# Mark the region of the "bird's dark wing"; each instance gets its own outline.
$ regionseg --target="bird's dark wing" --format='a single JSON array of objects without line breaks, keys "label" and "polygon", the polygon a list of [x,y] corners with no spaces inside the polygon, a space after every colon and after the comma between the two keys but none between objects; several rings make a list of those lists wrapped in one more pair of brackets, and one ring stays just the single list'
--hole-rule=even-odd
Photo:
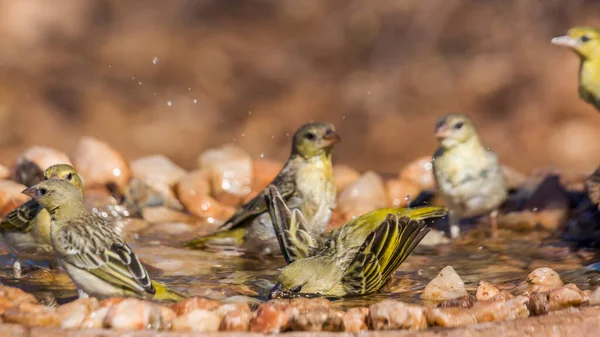
[{"label": "bird's dark wing", "polygon": [[18,230],[24,232],[29,232],[35,218],[43,208],[41,206],[36,200],[30,200],[13,210],[5,217],[4,217],[0,223],[0,231],[11,230]]},{"label": "bird's dark wing", "polygon": [[[267,207],[265,201],[265,196],[268,190],[264,189],[258,195],[235,212],[233,216],[224,223],[220,228],[220,230],[226,230],[234,228],[244,224],[248,220],[253,218],[267,211]],[[284,200],[288,200],[296,191],[295,180],[295,169],[293,165],[286,165],[274,180],[269,184],[276,187]]]},{"label": "bird's dark wing", "polygon": [[293,261],[311,256],[315,253],[318,247],[317,241],[313,237],[307,228],[306,221],[301,211],[297,209],[290,210],[275,186],[270,185],[267,189],[265,200],[282,253],[288,263],[292,263]]},{"label": "bird's dark wing", "polygon": [[385,219],[366,239],[345,271],[341,281],[349,294],[367,294],[377,291],[387,283],[393,273],[412,252],[430,229],[426,228],[423,220],[412,220],[408,217],[399,218],[394,214],[389,214]]}]

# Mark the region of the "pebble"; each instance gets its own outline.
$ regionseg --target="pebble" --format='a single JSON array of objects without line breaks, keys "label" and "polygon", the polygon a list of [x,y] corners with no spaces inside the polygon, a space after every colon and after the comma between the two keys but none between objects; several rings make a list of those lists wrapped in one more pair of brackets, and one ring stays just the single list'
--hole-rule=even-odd
[{"label": "pebble", "polygon": [[500,293],[499,289],[490,283],[484,281],[480,281],[476,291],[476,297],[477,301],[488,300],[494,297]]},{"label": "pebble", "polygon": [[265,334],[282,332],[287,328],[290,317],[290,314],[278,307],[278,305],[271,303],[264,303],[259,305],[254,317],[251,322],[250,327],[251,332],[265,333]]},{"label": "pebble", "polygon": [[414,182],[406,180],[391,179],[385,182],[388,204],[392,207],[407,207],[409,200],[414,200],[416,196],[420,193],[421,189],[418,184]]},{"label": "pebble", "polygon": [[191,297],[171,305],[170,309],[171,308],[176,314],[178,316],[185,314],[197,309],[206,310],[214,310],[220,307],[220,302],[213,300],[203,298],[199,297]]},{"label": "pebble", "polygon": [[146,330],[144,329],[156,330],[165,329],[168,325],[170,320],[176,316],[174,312],[169,308],[160,306],[151,302],[139,300],[134,298],[127,298],[110,307],[104,319],[103,324],[105,328],[112,328],[120,330]]},{"label": "pebble", "polygon": [[239,304],[226,304],[222,305],[217,309],[217,313],[222,317],[221,323],[219,329],[221,331],[248,331],[250,327],[250,322],[252,318],[252,314],[250,308],[247,304],[237,303]]},{"label": "pebble", "polygon": [[590,301],[589,295],[585,292],[580,290],[575,284],[569,284],[544,292],[536,292],[530,295],[529,310],[536,315],[545,314],[549,312],[567,308],[580,306],[589,303]]},{"label": "pebble", "polygon": [[84,181],[85,187],[98,186],[107,186],[114,188],[118,191],[122,191],[127,184],[131,176],[129,167],[123,155],[106,143],[91,137],[82,137],[77,144],[73,153],[73,164],[77,171]]},{"label": "pebble", "polygon": [[235,212],[235,208],[221,204],[219,201],[210,196],[211,189],[210,174],[207,170],[196,170],[189,173],[181,179],[177,185],[177,195],[182,204],[190,213],[203,219],[212,218],[222,220],[226,220]]},{"label": "pebble", "polygon": [[36,326],[55,327],[60,326],[60,321],[55,308],[28,302],[23,302],[7,309],[2,315],[2,321],[7,323],[20,324],[26,326]]},{"label": "pebble", "polygon": [[124,205],[131,214],[139,216],[145,208],[164,207],[173,210],[179,211],[183,210],[183,207],[175,195],[172,189],[167,184],[156,181],[135,179],[132,179],[125,191],[125,200]]},{"label": "pebble", "polygon": [[72,302],[63,305],[57,308],[56,313],[59,318],[61,328],[65,328],[74,329],[82,327],[90,315],[99,307],[99,301],[95,298],[91,297],[89,298],[80,298]]},{"label": "pebble", "polygon": [[339,208],[344,215],[348,218],[361,215],[372,210],[385,207],[387,203],[387,198],[384,184],[382,178],[376,173],[372,171],[367,171],[357,180],[348,186],[340,193],[338,201]]},{"label": "pebble", "polygon": [[210,175],[213,194],[217,199],[223,194],[228,194],[242,198],[250,193],[253,176],[252,161],[250,155],[244,150],[233,144],[227,144],[217,148],[208,150],[201,154],[199,160],[200,168],[208,171]]},{"label": "pebble", "polygon": [[186,171],[174,163],[168,158],[162,155],[154,155],[146,157],[140,158],[131,162],[130,166],[132,177],[142,180],[149,180],[167,185],[168,186],[174,186],[182,177],[186,175]]},{"label": "pebble", "polygon": [[[284,165],[282,162],[274,160],[264,159],[258,159],[253,161],[253,176],[252,191],[251,195],[255,195],[267,187],[276,177],[282,169]],[[247,198],[251,196],[249,195]]]},{"label": "pebble", "polygon": [[530,291],[533,292],[539,292],[548,290],[556,288],[562,286],[564,283],[557,272],[550,268],[546,267],[540,267],[531,272],[526,278],[526,282]]},{"label": "pebble", "polygon": [[11,174],[10,169],[3,165],[0,165],[0,179],[9,179],[11,176]]},{"label": "pebble", "polygon": [[172,322],[171,329],[175,331],[211,332],[218,332],[221,324],[221,317],[215,312],[203,309],[195,309],[177,317]]},{"label": "pebble", "polygon": [[420,297],[426,300],[440,301],[447,300],[467,295],[464,283],[460,277],[451,266],[445,266],[432,281],[428,283]]},{"label": "pebble", "polygon": [[313,331],[311,332],[326,331],[333,332],[344,331],[343,320],[343,312],[331,310],[324,308],[319,308],[321,309],[312,310],[295,314],[290,318],[289,327],[294,331]]},{"label": "pebble", "polygon": [[11,180],[0,180],[0,216],[3,217],[7,215],[11,211],[22,204],[28,201],[30,198],[22,193],[27,187]]},{"label": "pebble", "polygon": [[427,313],[427,320],[431,326],[453,327],[477,323],[497,321],[510,320],[528,317],[529,313],[527,306],[529,299],[524,296],[520,296],[504,301],[486,301],[476,302],[471,309],[461,308],[432,308]]},{"label": "pebble", "polygon": [[353,168],[347,165],[342,165],[336,164],[338,165],[333,165],[333,171],[334,179],[337,191],[340,192],[360,178],[360,173]]},{"label": "pebble", "polygon": [[428,156],[424,156],[417,159],[405,166],[399,174],[399,180],[414,183],[420,190],[427,189],[435,189],[435,181],[433,173],[432,164],[432,157]]},{"label": "pebble", "polygon": [[403,302],[392,300],[384,300],[384,301],[371,305],[369,308],[368,322],[371,329],[378,330],[395,330],[402,329],[419,330],[427,328],[426,310],[427,311],[425,307],[403,303]]},{"label": "pebble", "polygon": [[14,175],[14,180],[27,186],[35,185],[44,179],[43,172],[49,167],[56,164],[67,164],[72,165],[71,161],[68,156],[64,153],[52,148],[40,146],[33,146],[24,151],[17,160]]},{"label": "pebble", "polygon": [[344,329],[345,332],[349,332],[356,333],[368,330],[367,319],[369,312],[369,308],[365,307],[357,307],[355,308],[351,308],[346,311],[342,317]]}]

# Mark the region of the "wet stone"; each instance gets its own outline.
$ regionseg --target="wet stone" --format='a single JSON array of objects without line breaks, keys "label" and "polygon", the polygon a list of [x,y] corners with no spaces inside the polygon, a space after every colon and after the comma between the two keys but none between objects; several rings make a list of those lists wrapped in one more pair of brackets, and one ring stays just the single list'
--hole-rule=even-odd
[{"label": "wet stone", "polygon": [[299,313],[297,313],[292,316],[289,323],[290,327],[293,331],[326,331],[335,332],[344,330],[342,317],[344,313],[337,311],[322,308]]},{"label": "wet stone", "polygon": [[435,181],[433,173],[432,157],[428,156],[424,156],[417,159],[405,166],[399,174],[399,179],[402,181],[411,182],[415,184],[420,190],[427,189],[431,189],[435,188]]},{"label": "wet stone", "polygon": [[7,215],[11,211],[22,204],[30,199],[30,198],[22,193],[23,190],[27,188],[26,186],[15,182],[10,180],[0,180],[0,216],[3,217]]},{"label": "wet stone", "polygon": [[233,144],[227,144],[218,148],[208,150],[201,154],[199,161],[201,169],[205,169],[210,173],[213,194],[218,199],[223,194],[228,194],[242,198],[251,192],[252,179],[252,161],[250,155],[245,151]]},{"label": "wet stone", "polygon": [[344,189],[355,182],[360,177],[360,173],[351,167],[346,165],[333,165],[333,171],[334,179],[336,186],[336,190],[339,192],[343,191]]},{"label": "wet stone", "polygon": [[480,281],[476,291],[476,297],[477,301],[488,300],[494,297],[500,293],[500,291],[493,285],[489,283],[484,281]]},{"label": "wet stone", "polygon": [[439,303],[437,307],[443,308],[450,307],[469,308],[473,307],[475,301],[475,297],[471,295],[465,295],[467,296],[463,296],[448,300]]},{"label": "wet stone", "polygon": [[221,323],[219,329],[221,331],[248,331],[250,327],[250,322],[252,318],[252,314],[248,305],[239,303],[237,304],[226,304],[222,305],[216,310],[218,314],[222,317]]},{"label": "wet stone", "polygon": [[411,181],[405,180],[399,180],[394,179],[388,180],[385,184],[388,201],[388,205],[395,207],[407,207],[409,200],[414,200],[421,190],[420,186],[416,183]]},{"label": "wet stone", "polygon": [[71,161],[68,156],[64,153],[52,148],[40,146],[34,146],[24,151],[17,160],[14,175],[14,180],[29,187],[43,180],[43,172],[49,167],[56,164],[67,164],[71,165]]},{"label": "wet stone", "polygon": [[131,171],[133,177],[142,180],[149,180],[170,186],[174,186],[182,177],[186,175],[186,171],[174,163],[166,157],[161,155],[153,155],[132,161],[130,165]]},{"label": "wet stone", "polygon": [[529,290],[533,292],[540,292],[552,289],[558,287],[562,286],[564,284],[560,276],[557,272],[550,268],[544,267],[540,267],[531,272],[527,277],[526,281],[529,286]]},{"label": "wet stone", "polygon": [[6,310],[1,317],[3,322],[10,323],[19,324],[27,326],[37,326],[56,327],[60,325],[60,321],[55,308],[49,307],[42,305],[26,302],[22,302]]},{"label": "wet stone", "polygon": [[107,186],[121,192],[127,184],[130,178],[130,172],[128,164],[122,155],[106,143],[91,137],[82,137],[77,144],[73,154],[73,162],[74,166],[84,181],[85,187],[98,186]]},{"label": "wet stone", "polygon": [[363,307],[357,307],[355,308],[350,308],[344,313],[342,317],[344,329],[345,332],[350,332],[355,333],[369,330],[367,324],[367,319],[369,312],[369,308]]},{"label": "wet stone", "polygon": [[58,315],[60,322],[60,326],[63,328],[80,328],[92,313],[99,307],[99,301],[95,298],[81,298],[63,305],[57,308],[56,313]]},{"label": "wet stone", "polygon": [[171,309],[179,316],[197,309],[208,310],[214,310],[220,307],[220,302],[213,300],[203,298],[199,297],[192,297],[171,305]]},{"label": "wet stone", "polygon": [[146,329],[153,330],[158,330],[167,328],[171,320],[175,315],[171,309],[154,304],[153,303],[132,298],[128,298],[110,307],[104,319],[103,325],[107,328],[112,328],[120,330],[142,330]]},{"label": "wet stone", "polygon": [[202,309],[195,309],[177,317],[172,322],[171,329],[175,331],[211,332],[218,332],[221,324],[221,317],[215,312]]},{"label": "wet stone", "polygon": [[588,304],[590,300],[588,294],[578,289],[576,285],[572,284],[568,284],[561,287],[548,291],[532,293],[530,297],[529,310],[535,315],[545,314],[551,311],[561,310],[566,308]]},{"label": "wet stone", "polygon": [[403,302],[392,300],[385,300],[369,307],[368,323],[370,328],[374,330],[395,330],[402,329],[419,330],[427,328],[427,322],[425,314],[427,310],[425,307],[403,303]]},{"label": "wet stone", "polygon": [[182,211],[183,207],[175,195],[171,187],[164,183],[147,180],[133,179],[131,181],[125,190],[125,200],[124,205],[131,214],[135,216],[141,215],[144,210],[148,208],[161,207],[177,211]]},{"label": "wet stone", "polygon": [[339,196],[338,202],[338,206],[342,213],[348,218],[361,215],[375,209],[385,207],[387,203],[387,198],[384,184],[382,179],[379,175],[372,171],[367,171],[360,178],[343,190]]},{"label": "wet stone", "polygon": [[440,301],[447,300],[459,297],[466,296],[467,294],[464,283],[460,277],[451,266],[447,266],[440,271],[440,273],[429,283],[428,283],[420,297],[426,300]]},{"label": "wet stone", "polygon": [[285,331],[288,326],[288,322],[291,315],[278,305],[270,303],[264,303],[259,305],[254,317],[250,325],[250,332],[267,333],[277,333]]}]

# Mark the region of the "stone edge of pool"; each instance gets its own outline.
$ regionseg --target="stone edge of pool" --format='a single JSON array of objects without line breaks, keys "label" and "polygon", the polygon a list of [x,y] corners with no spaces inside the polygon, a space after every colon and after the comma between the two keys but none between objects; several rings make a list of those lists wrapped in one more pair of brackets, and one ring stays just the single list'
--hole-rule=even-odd
[{"label": "stone edge of pool", "polygon": [[[413,337],[467,337],[476,336],[493,337],[500,336],[509,337],[566,336],[573,337],[598,336],[600,329],[600,306],[594,306],[553,312],[546,315],[508,321],[484,323],[454,328],[432,328],[420,331],[368,331],[357,334],[341,332],[337,333],[327,332],[284,332],[285,336],[296,337],[304,336],[309,337],[331,336],[333,335],[342,336],[381,337],[393,336]],[[44,327],[29,327],[18,325],[0,323],[0,336],[23,337],[55,337],[59,336],[96,337],[109,337],[126,335],[130,337],[184,337],[188,336],[219,337],[259,336],[264,334],[245,332],[191,332],[125,331],[106,329],[88,329],[74,330]]]}]

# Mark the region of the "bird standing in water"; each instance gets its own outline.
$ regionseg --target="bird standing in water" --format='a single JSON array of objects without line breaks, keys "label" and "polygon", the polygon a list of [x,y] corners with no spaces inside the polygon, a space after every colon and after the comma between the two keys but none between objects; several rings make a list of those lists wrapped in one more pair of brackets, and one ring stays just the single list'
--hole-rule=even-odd
[{"label": "bird standing in water", "polygon": [[490,217],[492,238],[497,236],[497,214],[499,206],[507,199],[507,184],[496,154],[483,145],[471,120],[463,114],[449,114],[438,119],[435,131],[435,135],[441,145],[435,153],[432,162],[434,175],[437,186],[449,210],[450,233],[452,238],[458,238],[460,230],[459,224],[460,218],[477,216],[482,214],[489,213]]},{"label": "bird standing in water", "polygon": [[588,103],[593,105],[596,109],[600,111],[600,31],[593,27],[574,27],[568,30],[566,34],[556,37],[551,40],[553,44],[570,48],[579,56],[580,60],[578,87],[579,96]]},{"label": "bird standing in water", "polygon": [[289,264],[283,268],[270,294],[270,298],[309,297],[317,296],[338,297],[364,295],[378,291],[389,282],[393,273],[413,251],[429,230],[423,220],[434,217],[446,215],[446,209],[442,207],[423,207],[407,209],[399,208],[378,209],[355,218],[340,228],[334,231],[326,242],[320,245],[306,227],[306,221],[301,211],[297,209],[290,210],[274,186],[270,186],[266,199],[281,249],[286,260]]},{"label": "bird standing in water", "polygon": [[[333,175],[331,156],[333,148],[341,140],[334,127],[331,123],[315,122],[306,124],[299,128],[293,137],[291,154],[283,168],[271,183],[279,190],[284,201],[290,209],[299,209],[304,214],[308,231],[312,234],[319,234],[323,233],[331,216],[332,210],[335,206],[336,191]],[[221,232],[211,235],[194,239],[187,242],[186,246],[196,248],[203,248],[208,245],[231,244],[241,244],[243,251],[265,255],[272,254],[279,254],[279,248],[265,201],[266,188],[253,199],[243,206],[228,220],[221,226]]]},{"label": "bird standing in water", "polygon": [[98,298],[119,297],[133,297],[163,301],[177,301],[183,299],[182,295],[168,289],[163,285],[151,280],[145,268],[132,250],[108,223],[86,209],[81,191],[67,181],[52,179],[38,183],[22,192],[37,201],[51,215],[50,236],[55,258],[75,284],[81,297],[93,296]]},{"label": "bird standing in water", "polygon": [[[25,259],[37,261],[49,261],[53,262],[54,256],[50,239],[50,215],[38,202],[32,199],[13,210],[0,222],[0,233],[4,241],[11,252],[15,254],[15,259],[13,263],[13,274],[15,278],[21,278],[21,269],[20,260]],[[81,179],[72,166],[65,164],[57,164],[47,168],[44,173],[44,179],[61,179],[73,184],[81,193],[83,190],[83,185]]]}]

